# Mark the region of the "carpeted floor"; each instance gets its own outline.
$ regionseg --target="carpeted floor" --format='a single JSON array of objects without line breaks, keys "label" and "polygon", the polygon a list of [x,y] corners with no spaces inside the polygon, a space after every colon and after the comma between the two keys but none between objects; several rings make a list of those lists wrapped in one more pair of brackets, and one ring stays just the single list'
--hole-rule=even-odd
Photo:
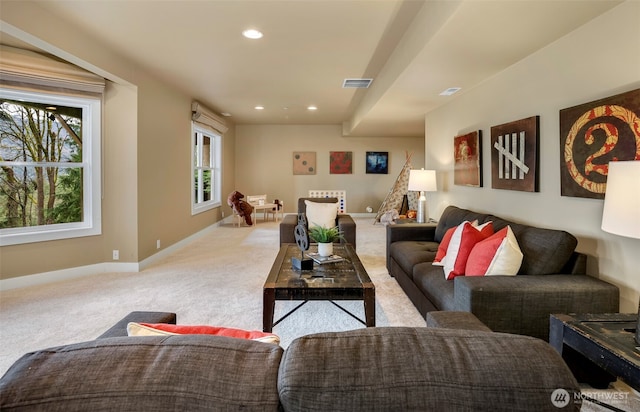
[{"label": "carpeted floor", "polygon": [[[253,227],[235,227],[230,223],[223,223],[156,264],[138,273],[112,273],[89,276],[67,281],[0,292],[0,376],[22,355],[28,351],[93,339],[131,311],[141,310],[176,312],[179,324],[203,324],[262,330],[262,287],[278,250],[278,224],[274,222],[261,222]],[[425,322],[392,277],[388,275],[385,265],[385,226],[373,224],[373,218],[357,218],[357,252],[376,288],[376,326],[425,326]],[[281,337],[281,346],[286,347],[296,337],[315,332],[349,330],[365,326],[328,302],[310,302],[274,328],[274,332]],[[613,403],[619,410],[628,411],[640,410],[639,394],[618,381],[607,392],[583,388],[592,396],[611,403],[611,397],[617,397]],[[276,302],[275,319],[286,313],[299,302]],[[341,302],[354,314],[364,318],[363,303],[359,302]],[[609,409],[585,401],[582,411],[605,411]]]},{"label": "carpeted floor", "polygon": [[[207,324],[255,330],[262,330],[262,287],[279,248],[278,223],[261,221],[255,226],[238,228],[227,222],[213,229],[152,267],[138,273],[108,273],[44,285],[0,292],[0,375],[25,352],[48,347],[93,339],[131,311],[143,310],[176,312],[179,324]],[[373,218],[357,218],[357,252],[376,287],[376,325],[381,326],[425,326],[424,320],[385,268],[385,226],[373,224]],[[349,330],[365,326],[328,302],[310,302],[274,328],[274,332],[280,336],[282,346],[286,347],[295,337],[314,332]],[[363,319],[364,314],[362,301],[345,301],[344,306]],[[299,302],[276,302],[275,319],[279,318]]]}]

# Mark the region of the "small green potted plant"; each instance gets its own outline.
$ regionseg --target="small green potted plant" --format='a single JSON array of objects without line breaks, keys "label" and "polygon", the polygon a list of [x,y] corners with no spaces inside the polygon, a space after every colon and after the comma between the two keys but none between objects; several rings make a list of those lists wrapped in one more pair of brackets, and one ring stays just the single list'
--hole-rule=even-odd
[{"label": "small green potted plant", "polygon": [[337,226],[329,228],[322,226],[316,226],[309,227],[309,235],[312,240],[318,243],[318,252],[320,256],[331,256],[333,253],[333,242],[337,240],[343,240],[344,238],[343,234]]}]

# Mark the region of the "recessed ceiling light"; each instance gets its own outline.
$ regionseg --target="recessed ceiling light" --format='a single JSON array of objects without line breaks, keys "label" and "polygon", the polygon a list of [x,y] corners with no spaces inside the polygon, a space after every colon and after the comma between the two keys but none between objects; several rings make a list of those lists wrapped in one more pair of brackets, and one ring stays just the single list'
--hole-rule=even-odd
[{"label": "recessed ceiling light", "polygon": [[449,96],[454,94],[460,90],[462,89],[459,87],[452,87],[445,90],[440,93],[441,96]]},{"label": "recessed ceiling light", "polygon": [[226,112],[222,112],[221,115],[225,117],[230,117],[232,116],[231,113]]},{"label": "recessed ceiling light", "polygon": [[311,105],[306,108],[310,111],[314,111],[318,109],[317,106]]},{"label": "recessed ceiling light", "polygon": [[259,39],[263,37],[263,33],[258,30],[254,29],[247,29],[242,32],[243,36],[250,39]]},{"label": "recessed ceiling light", "polygon": [[253,107],[257,110],[264,110],[264,106],[259,105],[257,106]]}]

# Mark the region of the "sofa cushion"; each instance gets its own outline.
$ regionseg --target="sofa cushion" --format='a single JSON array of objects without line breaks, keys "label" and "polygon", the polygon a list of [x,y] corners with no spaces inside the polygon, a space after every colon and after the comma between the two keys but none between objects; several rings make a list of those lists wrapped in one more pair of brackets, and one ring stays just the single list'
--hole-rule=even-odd
[{"label": "sofa cushion", "polygon": [[35,410],[76,411],[203,410],[246,410],[251,411],[278,410],[279,402],[276,384],[278,369],[283,349],[276,345],[209,335],[180,335],[178,336],[124,337],[108,338],[38,351],[26,354],[13,365],[0,380],[0,410],[19,408]]},{"label": "sofa cushion", "polygon": [[468,221],[472,222],[476,220],[480,223],[485,223],[490,215],[459,208],[455,206],[448,206],[443,212],[439,220],[435,231],[434,240],[437,242],[441,242],[447,230],[458,225],[464,221]]},{"label": "sofa cushion", "polygon": [[272,333],[268,333],[259,331],[252,331],[234,328],[223,327],[204,325],[180,325],[161,323],[144,323],[130,322],[127,327],[128,336],[163,336],[193,334],[207,334],[242,339],[248,339],[268,343],[279,344],[280,340],[278,336]]},{"label": "sofa cushion", "polygon": [[[323,333],[305,336],[294,340],[284,353],[278,378],[278,390],[284,411],[404,411],[481,410],[504,411],[527,410],[543,411],[576,410],[574,394],[579,391],[577,382],[559,355],[544,341],[528,337],[480,331],[398,327],[379,327],[343,332]],[[552,403],[552,393],[560,387],[570,394],[566,409],[557,409]]]},{"label": "sofa cushion", "polygon": [[414,266],[412,275],[414,283],[434,306],[441,310],[455,310],[455,289],[453,280],[447,280],[444,275],[443,267],[433,265],[430,263],[424,263]]},{"label": "sofa cushion", "polygon": [[411,276],[414,266],[417,264],[425,262],[432,262],[436,254],[438,247],[438,243],[426,241],[398,241],[400,242],[395,242],[390,245],[390,255],[407,275]]},{"label": "sofa cushion", "polygon": [[553,229],[548,229],[515,223],[500,218],[495,216],[490,216],[486,219],[493,221],[494,229],[497,231],[509,225],[512,229],[523,255],[523,261],[518,274],[537,275],[543,275],[560,273],[565,265],[569,260],[577,245],[577,239],[572,235],[565,231]]},{"label": "sofa cushion", "polygon": [[481,276],[504,275],[513,276],[517,274],[521,265],[523,257],[514,234],[508,225],[491,236],[477,243],[473,248],[466,263],[465,276]]}]

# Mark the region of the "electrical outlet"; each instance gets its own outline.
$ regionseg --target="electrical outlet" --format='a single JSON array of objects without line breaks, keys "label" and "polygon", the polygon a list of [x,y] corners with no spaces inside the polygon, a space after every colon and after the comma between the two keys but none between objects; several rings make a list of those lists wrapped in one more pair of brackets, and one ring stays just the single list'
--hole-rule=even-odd
[{"label": "electrical outlet", "polygon": [[119,260],[119,250],[113,250],[113,260]]},{"label": "electrical outlet", "polygon": [[161,242],[159,238],[156,243],[156,248],[159,249],[161,248]]}]

